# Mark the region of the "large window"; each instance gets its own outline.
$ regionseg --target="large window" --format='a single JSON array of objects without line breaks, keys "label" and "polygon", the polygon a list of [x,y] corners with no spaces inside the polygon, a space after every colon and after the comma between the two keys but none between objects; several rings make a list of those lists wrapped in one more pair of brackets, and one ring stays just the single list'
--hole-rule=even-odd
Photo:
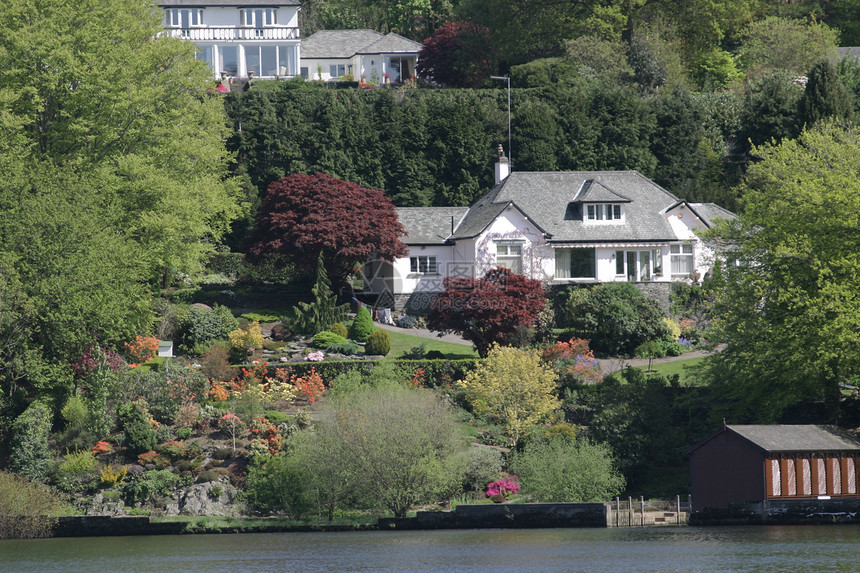
[{"label": "large window", "polygon": [[196,45],[196,59],[205,61],[207,64],[210,70],[215,71],[214,52],[213,46],[209,45]]},{"label": "large window", "polygon": [[522,273],[522,243],[496,243],[496,262],[497,266],[507,268],[518,274]]},{"label": "large window", "polygon": [[591,248],[555,249],[556,261],[556,278],[560,279],[573,278],[596,278],[596,262],[595,249]]},{"label": "large window", "polygon": [[588,221],[617,220],[621,220],[621,204],[588,204],[586,210],[586,217]]},{"label": "large window", "polygon": [[245,54],[246,72],[250,75],[251,71],[257,76],[275,76],[279,74],[277,58],[277,46],[245,46]]},{"label": "large window", "polygon": [[330,66],[329,75],[333,78],[338,78],[346,74],[346,66],[343,64],[331,64]]},{"label": "large window", "polygon": [[177,28],[185,28],[198,27],[203,25],[203,10],[198,8],[188,9],[183,9],[175,8],[167,10],[167,23],[168,27]]},{"label": "large window", "polygon": [[427,274],[437,274],[437,262],[435,256],[412,256],[410,259],[410,273]]},{"label": "large window", "polygon": [[297,74],[294,66],[296,60],[295,56],[296,50],[295,46],[278,46],[278,67],[279,75],[284,76],[293,76]]},{"label": "large window", "polygon": [[692,244],[675,244],[670,246],[671,272],[672,276],[688,276],[694,269],[694,256]]},{"label": "large window", "polygon": [[219,72],[224,72],[230,76],[234,76],[238,75],[239,67],[238,47],[234,45],[222,45],[218,47],[220,63],[220,68]]}]

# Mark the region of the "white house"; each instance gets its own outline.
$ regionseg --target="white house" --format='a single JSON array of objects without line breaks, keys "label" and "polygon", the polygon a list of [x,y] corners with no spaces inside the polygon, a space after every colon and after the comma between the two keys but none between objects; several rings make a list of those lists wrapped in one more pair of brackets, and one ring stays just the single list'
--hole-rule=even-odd
[{"label": "white house", "polygon": [[318,80],[328,80],[351,74],[355,80],[373,81],[380,84],[387,82],[396,83],[414,78],[418,54],[423,45],[393,33],[383,35],[375,31],[366,29],[357,30],[320,30],[302,41],[301,75],[307,79]]},{"label": "white house", "polygon": [[502,156],[496,166],[496,185],[469,207],[398,208],[399,217],[408,234],[403,240],[409,247],[409,255],[392,263],[372,262],[365,273],[370,294],[385,295],[379,303],[417,309],[425,308],[434,294],[442,291],[444,277],[479,277],[490,267],[498,265],[555,284],[625,281],[641,283],[662,283],[697,280],[711,268],[714,252],[695,234],[712,226],[718,218],[734,218],[732,213],[716,205],[682,201],[637,171],[509,172],[508,159]]},{"label": "white house", "polygon": [[300,37],[298,19],[300,2],[293,0],[160,0],[159,5],[165,12],[165,30],[163,34],[194,42],[198,50],[198,57],[207,62],[216,79],[226,77],[260,77],[271,78],[295,76],[299,74],[300,62]]}]

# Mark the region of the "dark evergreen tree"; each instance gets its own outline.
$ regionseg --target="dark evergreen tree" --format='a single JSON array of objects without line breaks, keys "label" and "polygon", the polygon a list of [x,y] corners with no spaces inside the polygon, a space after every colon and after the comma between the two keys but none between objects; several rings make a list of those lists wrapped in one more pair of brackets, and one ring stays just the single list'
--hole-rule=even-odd
[{"label": "dark evergreen tree", "polygon": [[803,93],[803,87],[796,82],[790,73],[783,71],[774,71],[747,85],[744,109],[742,116],[740,137],[745,141],[757,146],[772,141],[778,143],[784,139],[796,137],[799,131],[799,123],[797,115],[798,106]]},{"label": "dark evergreen tree", "polygon": [[854,103],[851,95],[842,83],[835,66],[830,60],[822,60],[813,67],[809,75],[804,94],[801,101],[800,114],[803,123],[808,127],[825,118],[833,118],[847,120],[852,119]]},{"label": "dark evergreen tree", "polygon": [[516,169],[523,171],[553,171],[559,168],[557,154],[560,148],[562,137],[555,110],[545,101],[534,99],[527,99],[517,106],[512,130],[516,134],[515,147],[517,151],[516,160]]}]

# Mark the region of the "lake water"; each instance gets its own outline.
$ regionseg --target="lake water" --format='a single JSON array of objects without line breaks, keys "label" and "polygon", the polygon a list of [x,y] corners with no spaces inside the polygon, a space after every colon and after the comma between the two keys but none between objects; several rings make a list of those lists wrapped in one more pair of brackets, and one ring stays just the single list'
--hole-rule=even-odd
[{"label": "lake water", "polygon": [[618,572],[645,571],[678,572],[702,571],[711,572],[860,571],[860,526],[799,526],[779,527],[604,529],[464,530],[421,532],[375,532],[240,534],[15,540],[0,541],[0,572],[193,572],[404,572]]}]

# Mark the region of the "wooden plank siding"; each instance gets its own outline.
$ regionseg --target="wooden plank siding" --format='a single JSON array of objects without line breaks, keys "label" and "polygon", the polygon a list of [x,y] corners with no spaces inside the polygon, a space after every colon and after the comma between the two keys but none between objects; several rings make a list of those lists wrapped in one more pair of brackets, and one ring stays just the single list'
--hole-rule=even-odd
[{"label": "wooden plank siding", "polygon": [[771,454],[764,459],[765,481],[765,499],[773,499],[816,498],[821,496],[840,497],[860,497],[860,488],[856,469],[860,456],[852,453],[836,454],[824,454],[803,452],[794,454]]}]

